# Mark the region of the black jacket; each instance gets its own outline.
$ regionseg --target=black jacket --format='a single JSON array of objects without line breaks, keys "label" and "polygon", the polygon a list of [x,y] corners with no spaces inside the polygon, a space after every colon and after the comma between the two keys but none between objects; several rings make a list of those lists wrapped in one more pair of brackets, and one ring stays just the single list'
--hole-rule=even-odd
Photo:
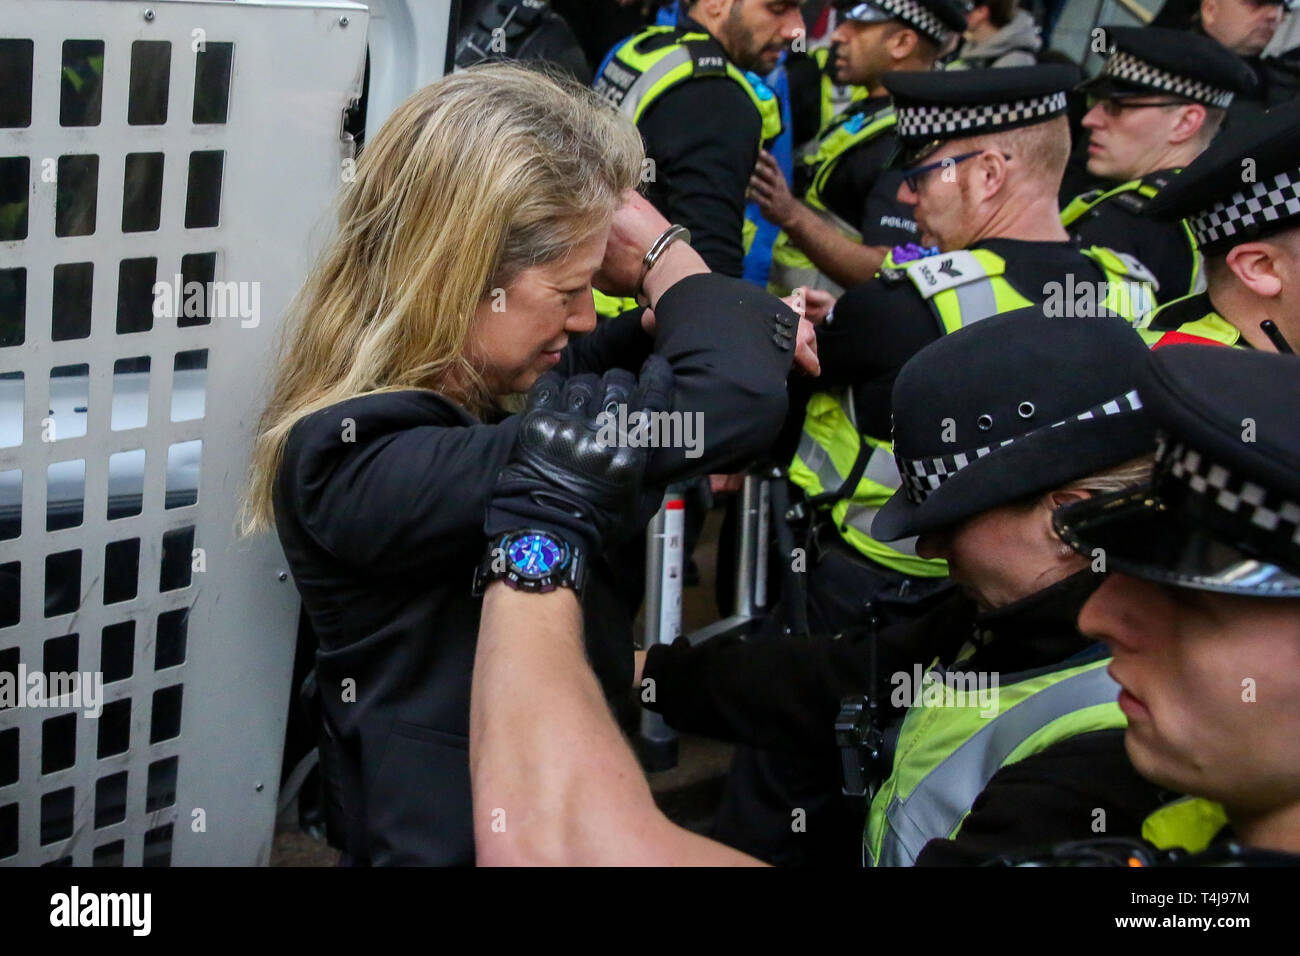
[{"label": "black jacket", "polygon": [[[883,630],[877,637],[878,674],[871,673],[868,632],[859,630],[832,637],[790,638],[751,643],[740,639],[712,640],[693,648],[684,638],[648,651],[643,677],[654,681],[654,702],[646,704],[676,729],[802,755],[821,754],[828,764],[839,764],[833,728],[841,697],[878,687],[878,700],[899,720],[903,710],[890,708],[891,674],[909,672],[915,663],[927,668],[935,658],[948,663],[970,639],[980,647],[961,669],[997,673],[1003,687],[1035,671],[1073,665],[1100,651],[1075,629],[1076,614],[1099,580],[1087,570],[1009,607],[979,615],[970,600],[955,594],[923,619]],[[1136,774],[1125,755],[1123,730],[1078,735],[997,771],[990,780],[954,840],[931,840],[918,857],[917,865],[973,864],[997,855],[1053,843],[1094,837],[1094,809],[1104,809],[1107,835],[1138,837],[1142,820],[1169,797]]]},{"label": "black jacket", "polygon": [[[862,244],[891,247],[917,241],[918,233],[912,208],[898,201],[897,196],[902,180],[899,170],[887,170],[886,166],[897,144],[897,135],[891,129],[845,152],[827,178],[821,197],[827,208],[861,233]],[[842,115],[850,117],[861,114],[872,115],[889,104],[889,96],[879,96],[860,100],[850,105]],[[807,190],[799,190],[795,195],[800,195]]]},{"label": "black jacket", "polygon": [[[1159,222],[1146,216],[1145,209],[1150,200],[1135,190],[1120,193],[1094,207],[1068,227],[1071,234],[1078,237],[1083,246],[1101,246],[1133,256],[1151,271],[1158,283],[1155,299],[1160,304],[1194,293],[1192,276],[1197,265],[1195,248],[1181,220],[1174,222]],[[1175,170],[1158,170],[1141,178],[1144,183],[1162,189],[1177,175]],[[1109,183],[1099,188],[1108,190],[1119,184]]]},{"label": "black jacket", "polygon": [[[274,492],[277,530],[318,642],[317,666],[324,726],[322,761],[337,839],[356,860],[378,864],[470,864],[473,860],[468,754],[468,701],[481,602],[469,594],[473,571],[484,550],[483,519],[495,476],[506,461],[516,433],[517,415],[485,425],[437,393],[411,390],[354,398],[301,419],[290,433]],[[688,475],[735,468],[764,450],[786,411],[785,380],[791,363],[790,339],[777,333],[777,316],[788,322],[792,315],[780,301],[741,281],[714,275],[686,278],[663,295],[656,310],[657,332],[653,340],[641,330],[638,311],[626,313],[569,345],[560,367],[570,373],[619,367],[637,370],[652,349],[668,359],[676,376],[674,410],[704,413],[703,455],[690,460],[683,449],[657,449],[650,462],[649,481],[658,486]],[[588,655],[607,693],[626,688],[631,680],[631,611],[613,589],[618,572],[598,556],[591,563],[583,601]],[[642,527],[657,510],[662,493],[648,492],[640,512]]]}]

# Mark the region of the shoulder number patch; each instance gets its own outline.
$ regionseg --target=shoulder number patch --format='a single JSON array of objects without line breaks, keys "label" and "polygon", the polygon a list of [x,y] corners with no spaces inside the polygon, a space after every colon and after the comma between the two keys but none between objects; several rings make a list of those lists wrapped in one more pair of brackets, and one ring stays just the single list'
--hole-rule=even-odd
[{"label": "shoulder number patch", "polygon": [[914,261],[903,266],[912,282],[926,299],[940,292],[986,276],[986,270],[976,257],[969,250],[960,250],[948,253],[942,253]]}]

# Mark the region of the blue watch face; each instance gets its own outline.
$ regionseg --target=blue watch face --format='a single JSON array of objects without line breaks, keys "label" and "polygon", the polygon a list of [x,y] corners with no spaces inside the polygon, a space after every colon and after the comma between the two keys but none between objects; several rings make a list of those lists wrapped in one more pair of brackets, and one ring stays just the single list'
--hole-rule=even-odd
[{"label": "blue watch face", "polygon": [[508,542],[507,556],[514,569],[521,574],[535,579],[549,575],[561,565],[565,557],[566,547],[547,535],[537,533],[526,533]]}]

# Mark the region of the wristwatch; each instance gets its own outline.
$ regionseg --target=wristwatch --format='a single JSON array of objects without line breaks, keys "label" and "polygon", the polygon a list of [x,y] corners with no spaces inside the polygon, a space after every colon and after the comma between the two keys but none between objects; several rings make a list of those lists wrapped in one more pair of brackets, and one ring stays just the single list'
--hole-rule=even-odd
[{"label": "wristwatch", "polygon": [[472,594],[480,597],[492,581],[501,580],[515,590],[545,593],[563,585],[581,594],[586,578],[585,556],[581,547],[552,532],[535,529],[522,529],[507,533],[490,541],[483,558],[475,571]]}]

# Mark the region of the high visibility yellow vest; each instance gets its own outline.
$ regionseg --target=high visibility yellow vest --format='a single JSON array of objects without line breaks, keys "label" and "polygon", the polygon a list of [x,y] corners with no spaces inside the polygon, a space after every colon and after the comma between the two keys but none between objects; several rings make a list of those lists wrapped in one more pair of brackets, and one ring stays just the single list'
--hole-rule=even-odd
[{"label": "high visibility yellow vest", "polygon": [[[849,393],[815,393],[809,402],[797,451],[789,469],[790,480],[815,502],[816,496],[827,495],[818,506],[829,507],[832,521],[842,539],[867,558],[906,575],[938,578],[947,574],[945,562],[917,557],[914,538],[888,543],[875,540],[869,532],[876,513],[901,485],[890,443],[858,432]],[[938,254],[898,265],[889,254],[882,266],[881,278],[888,283],[910,282],[929,305],[944,335],[982,319],[1034,304],[1005,280],[1006,260],[988,249],[970,249]],[[1151,307],[1152,276],[1138,263],[1113,251],[1096,247],[1081,251],[1104,271],[1107,288],[1104,304],[1108,309],[1134,322]],[[866,467],[853,489],[845,488],[860,453],[866,456]],[[837,490],[844,494],[833,502],[828,499]]]},{"label": "high visibility yellow vest", "polygon": [[756,74],[745,74],[721,53],[716,42],[706,33],[683,32],[677,28],[654,26],[628,40],[615,53],[594,85],[596,90],[635,123],[660,96],[679,84],[692,79],[727,76],[739,84],[753,102],[762,122],[762,140],[766,145],[778,137],[783,129],[779,101]]},{"label": "high visibility yellow vest", "polygon": [[[1126,727],[1126,719],[1115,702],[1120,688],[1105,671],[1109,658],[1034,676],[997,688],[995,714],[984,713],[978,700],[949,698],[943,670],[936,673],[937,682],[907,709],[898,741],[891,774],[873,798],[864,835],[864,864],[874,866],[910,866],[930,839],[956,837],[978,795],[998,770],[1080,734]],[[943,688],[942,700],[931,700],[929,694]],[[965,685],[954,679],[951,686],[965,690]]]},{"label": "high visibility yellow vest", "polygon": [[1154,348],[1172,344],[1194,344],[1223,345],[1236,348],[1247,349],[1251,347],[1243,338],[1240,331],[1211,308],[1198,318],[1179,323],[1174,327],[1159,328],[1162,317],[1168,317],[1168,310],[1176,306],[1183,307],[1194,296],[1186,296],[1154,309],[1139,325],[1138,331],[1148,346]]},{"label": "high visibility yellow vest", "polygon": [[891,443],[861,433],[855,425],[851,389],[833,393],[817,392],[809,399],[798,447],[789,469],[790,480],[815,502],[816,496],[838,492],[850,479],[861,454],[866,457],[854,492],[831,503],[830,517],[837,531],[846,542],[869,559],[904,574],[920,577],[944,577],[949,572],[945,561],[919,558],[915,552],[916,537],[886,544],[871,537],[870,530],[877,512],[902,485]]},{"label": "high visibility yellow vest", "polygon": [[[856,225],[849,223],[828,209],[822,197],[822,192],[842,157],[850,150],[879,136],[896,125],[896,117],[891,104],[871,113],[847,113],[839,115],[814,143],[815,147],[797,160],[805,169],[809,185],[802,199],[817,215],[846,237],[860,243],[862,236]],[[773,248],[773,261],[768,288],[773,295],[786,296],[800,285],[827,290],[837,295],[843,292],[843,288],[821,273],[783,230],[778,236]]]},{"label": "high visibility yellow vest", "polygon": [[[617,107],[622,114],[637,123],[651,105],[667,91],[688,80],[711,77],[729,77],[739,84],[753,103],[761,119],[761,138],[765,146],[770,145],[783,131],[780,104],[775,95],[756,74],[743,72],[721,53],[717,44],[708,34],[682,31],[674,27],[653,26],[626,41],[614,54],[594,85],[597,92]],[[597,294],[594,299],[598,315],[610,317],[637,306],[632,298],[618,298]],[[746,220],[742,234],[743,249],[748,252],[756,232],[756,225]]]},{"label": "high visibility yellow vest", "polygon": [[1161,807],[1148,816],[1142,823],[1142,837],[1158,848],[1164,850],[1180,848],[1192,853],[1198,853],[1207,849],[1214,838],[1228,821],[1226,812],[1222,805],[1202,798],[1184,797]]},{"label": "high visibility yellow vest", "polygon": [[[836,84],[828,67],[829,59],[832,49],[829,45],[813,49],[811,56],[819,67],[820,85],[819,106],[820,110],[818,127],[819,136],[824,133],[835,117],[837,100],[843,101],[843,91],[846,87],[841,87]],[[849,102],[855,102],[869,97],[870,91],[867,87],[856,85],[848,85]]]},{"label": "high visibility yellow vest", "polygon": [[[1077,196],[1064,207],[1061,214],[1062,223],[1067,229],[1094,208],[1119,196],[1134,192],[1148,200],[1156,196],[1159,190],[1156,186],[1142,179],[1134,179],[1109,189],[1095,189]],[[1180,220],[1181,229],[1189,245],[1193,264],[1188,289],[1167,291],[1170,298],[1200,293],[1205,290],[1204,259],[1194,236],[1185,220]]]}]

